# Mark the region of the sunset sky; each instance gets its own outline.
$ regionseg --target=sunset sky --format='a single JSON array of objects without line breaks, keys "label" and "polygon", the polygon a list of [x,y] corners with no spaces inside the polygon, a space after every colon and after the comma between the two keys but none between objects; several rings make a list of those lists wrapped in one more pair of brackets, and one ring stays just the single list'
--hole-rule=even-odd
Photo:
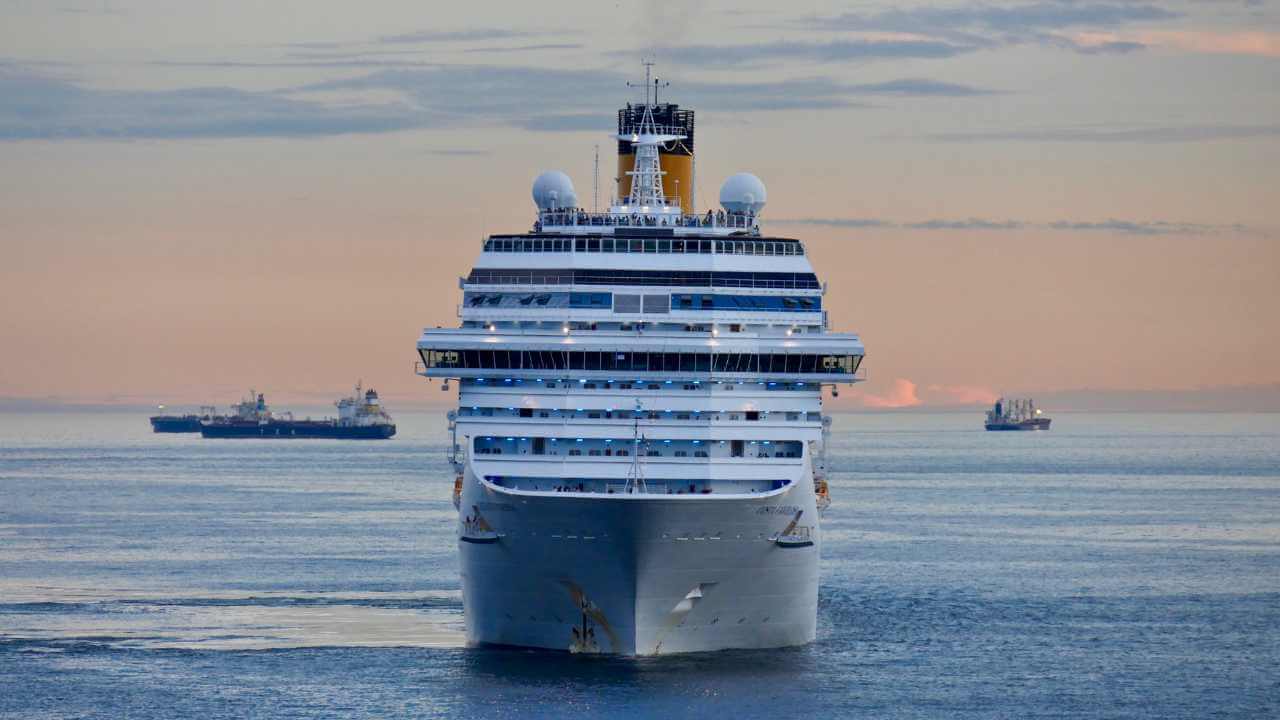
[{"label": "sunset sky", "polygon": [[1280,384],[1280,8],[1275,2],[1014,2],[1010,3],[672,2],[153,2],[0,0],[0,398],[131,404],[228,404],[253,385],[279,404],[328,402],[361,378],[395,405],[448,399],[411,372],[421,327],[457,324],[458,277],[467,274],[485,233],[527,230],[534,217],[528,184],[543,169],[565,170],[589,206],[595,145],[610,177],[613,117],[648,56],[671,86],[663,97],[697,110],[699,210],[732,172],[753,171],[769,186],[765,231],[804,239],[827,292],[833,329],[862,333],[870,381],[840,398],[848,408],[981,403],[1001,392],[1177,390]]}]

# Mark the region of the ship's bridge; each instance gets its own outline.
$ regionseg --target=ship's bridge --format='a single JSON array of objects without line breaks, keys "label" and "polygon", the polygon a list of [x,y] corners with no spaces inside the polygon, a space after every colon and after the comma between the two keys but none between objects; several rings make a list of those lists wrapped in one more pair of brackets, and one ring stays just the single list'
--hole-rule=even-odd
[{"label": "ship's bridge", "polygon": [[743,379],[789,381],[854,382],[864,351],[859,336],[845,333],[789,334],[746,333],[726,336],[687,333],[587,331],[575,334],[569,327],[563,332],[511,329],[500,332],[478,328],[425,329],[417,345],[422,362],[418,372],[424,376],[452,378],[509,377],[567,377],[608,379],[622,375],[647,376],[651,374],[672,380]]}]

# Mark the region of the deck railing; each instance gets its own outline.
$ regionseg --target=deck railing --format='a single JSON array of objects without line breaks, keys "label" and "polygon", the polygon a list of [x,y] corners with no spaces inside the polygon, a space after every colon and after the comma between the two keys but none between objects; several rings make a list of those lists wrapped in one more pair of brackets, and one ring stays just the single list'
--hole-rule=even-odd
[{"label": "deck railing", "polygon": [[716,229],[724,228],[731,229],[751,230],[758,228],[758,217],[752,214],[729,213],[722,210],[703,214],[689,214],[590,212],[576,208],[576,210],[552,210],[540,212],[533,231],[538,232],[547,227],[569,227],[584,226],[653,228],[675,227]]}]

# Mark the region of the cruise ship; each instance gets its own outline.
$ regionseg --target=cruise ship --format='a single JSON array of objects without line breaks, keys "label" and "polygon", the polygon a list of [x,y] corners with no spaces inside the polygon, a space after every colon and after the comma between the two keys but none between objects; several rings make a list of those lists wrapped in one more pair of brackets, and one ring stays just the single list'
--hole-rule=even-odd
[{"label": "cruise ship", "polygon": [[658,83],[646,78],[644,99],[617,112],[617,193],[606,211],[585,210],[567,175],[545,172],[532,185],[537,215],[530,232],[487,236],[474,267],[461,280],[460,327],[425,329],[418,341],[418,374],[457,386],[458,408],[449,413],[467,642],[628,656],[801,645],[815,639],[822,509],[826,506],[824,392],[858,380],[864,349],[858,335],[830,331],[822,286],[800,240],[763,233],[759,220],[767,193],[759,178],[740,172],[723,183],[719,209],[694,210],[694,111],[657,100]]}]

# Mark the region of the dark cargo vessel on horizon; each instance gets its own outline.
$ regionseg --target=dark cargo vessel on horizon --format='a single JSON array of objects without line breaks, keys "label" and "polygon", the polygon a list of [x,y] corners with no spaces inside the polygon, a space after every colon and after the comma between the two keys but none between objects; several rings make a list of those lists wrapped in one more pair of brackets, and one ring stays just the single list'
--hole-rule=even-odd
[{"label": "dark cargo vessel on horizon", "polygon": [[1043,415],[1041,410],[1035,407],[1033,399],[1010,399],[1000,398],[986,414],[985,430],[990,431],[1023,431],[1046,430],[1050,428],[1051,419]]},{"label": "dark cargo vessel on horizon", "polygon": [[392,419],[382,408],[376,390],[362,391],[358,384],[354,396],[341,399],[336,404],[340,417],[332,418],[295,420],[291,413],[274,414],[266,404],[264,394],[251,392],[250,397],[235,406],[235,414],[228,416],[214,416],[199,423],[199,431],[204,438],[354,439],[359,440],[389,439],[396,434],[396,427]]}]

